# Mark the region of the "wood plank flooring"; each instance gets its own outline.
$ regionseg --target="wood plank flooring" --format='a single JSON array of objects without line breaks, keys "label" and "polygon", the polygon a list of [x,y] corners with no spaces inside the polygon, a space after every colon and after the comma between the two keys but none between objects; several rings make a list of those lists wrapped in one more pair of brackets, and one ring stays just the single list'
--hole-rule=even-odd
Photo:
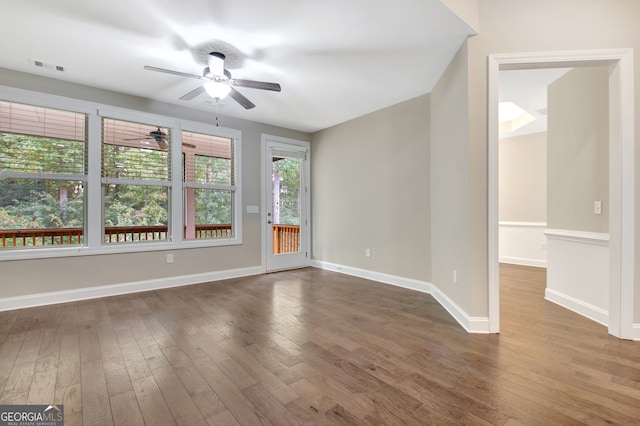
[{"label": "wood plank flooring", "polygon": [[287,425],[310,424],[441,425],[446,424],[509,425],[640,424],[640,343],[619,340],[607,335],[606,328],[543,300],[545,270],[501,264],[501,335],[468,335],[431,296],[313,268],[128,295],[0,313],[0,404],[53,403],[65,405],[66,425]]}]

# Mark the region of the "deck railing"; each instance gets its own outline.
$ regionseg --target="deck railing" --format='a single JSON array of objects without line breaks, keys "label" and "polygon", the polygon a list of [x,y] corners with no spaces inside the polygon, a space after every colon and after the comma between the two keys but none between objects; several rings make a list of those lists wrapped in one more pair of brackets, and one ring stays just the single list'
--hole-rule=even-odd
[{"label": "deck railing", "polygon": [[196,235],[196,239],[217,238],[229,238],[233,236],[232,231],[232,224],[209,224],[207,225],[196,225],[195,228]]},{"label": "deck railing", "polygon": [[[0,230],[0,247],[40,246],[51,245],[66,245],[81,244],[83,240],[83,228],[46,228],[44,229],[24,229]],[[168,226],[128,226],[126,227],[106,227],[104,237],[105,243],[112,243],[130,241],[144,241],[167,240]],[[232,236],[232,228],[231,224],[196,225],[196,239],[213,238],[228,238]]]},{"label": "deck railing", "polygon": [[277,254],[294,253],[299,251],[300,235],[300,225],[290,225],[274,224],[272,227],[272,253]]},{"label": "deck railing", "polygon": [[[48,228],[46,229],[26,229],[0,230],[0,247],[40,246],[51,245],[66,245],[81,244],[83,240],[83,228]],[[113,243],[129,241],[142,241],[167,240],[168,226],[128,226],[126,227],[106,227],[104,237],[105,243]],[[300,251],[300,227],[296,225],[283,225],[277,224],[272,226],[272,246],[273,254],[294,253]],[[208,225],[196,225],[196,239],[217,238],[229,238],[233,235],[231,224],[210,224]]]},{"label": "deck railing", "polygon": [[51,229],[24,229],[0,230],[0,246],[5,247],[28,246],[53,245],[58,245],[79,244],[82,242],[83,232],[83,228],[55,228]]}]

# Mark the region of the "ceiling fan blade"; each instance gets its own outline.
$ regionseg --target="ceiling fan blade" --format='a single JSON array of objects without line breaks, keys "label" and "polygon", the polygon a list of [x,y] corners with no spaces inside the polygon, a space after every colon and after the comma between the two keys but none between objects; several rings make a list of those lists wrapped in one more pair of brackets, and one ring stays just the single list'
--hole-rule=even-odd
[{"label": "ceiling fan blade", "polygon": [[255,104],[254,104],[239,92],[232,87],[230,92],[229,95],[230,96],[246,109],[250,109],[255,107]]},{"label": "ceiling fan blade", "polygon": [[280,84],[276,83],[239,79],[233,79],[229,81],[234,85],[240,87],[245,87],[249,88],[267,90],[279,92],[282,90]]},{"label": "ceiling fan blade", "polygon": [[144,66],[144,69],[152,71],[160,72],[180,76],[197,79],[201,80],[205,79],[201,76],[172,70],[150,66]]},{"label": "ceiling fan blade", "polygon": [[149,137],[140,137],[136,138],[132,138],[122,139],[124,141],[143,140],[153,140],[153,138]]},{"label": "ceiling fan blade", "polygon": [[187,93],[178,99],[182,100],[191,100],[203,93],[205,92],[205,90],[204,86],[200,86],[195,89]]}]

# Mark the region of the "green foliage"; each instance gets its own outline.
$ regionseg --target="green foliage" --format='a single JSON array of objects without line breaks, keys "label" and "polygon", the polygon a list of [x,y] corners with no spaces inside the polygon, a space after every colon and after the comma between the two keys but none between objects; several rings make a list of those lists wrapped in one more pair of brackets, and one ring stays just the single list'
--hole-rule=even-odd
[{"label": "green foliage", "polygon": [[[20,229],[82,227],[84,220],[84,190],[81,182],[44,179],[4,179],[0,184],[0,229]],[[32,173],[84,174],[84,162],[85,142],[71,141],[16,134],[0,133],[0,172]]]},{"label": "green foliage", "polygon": [[[75,184],[71,182],[51,181],[40,180],[35,186],[45,187],[43,190],[24,190],[28,180],[9,180],[2,185],[4,194],[4,189],[19,196],[11,201],[5,200],[0,206],[0,228],[11,229],[64,228],[82,227],[84,219],[83,198],[81,194],[67,194],[67,198],[62,200],[58,197],[62,189]],[[19,194],[15,187],[23,188],[23,192]]]},{"label": "green foliage", "polygon": [[103,165],[102,176],[108,178],[116,178],[140,180],[169,180],[168,153],[165,151],[137,148],[117,145],[103,144]]},{"label": "green foliage", "polygon": [[279,191],[279,199],[280,211],[279,224],[300,225],[300,195],[299,191],[300,183],[300,160],[293,158],[283,158],[273,162],[272,170],[274,179],[278,178],[280,180]]},{"label": "green foliage", "polygon": [[0,171],[17,172],[85,174],[85,164],[84,160],[86,146],[84,142],[55,139],[33,136],[5,133],[0,133]]},{"label": "green foliage", "polygon": [[144,226],[167,225],[168,219],[168,202],[167,189],[163,187],[132,185],[111,185],[105,185],[104,193],[105,207],[105,226],[109,227],[116,226]]},{"label": "green foliage", "polygon": [[228,224],[232,223],[232,193],[228,191],[197,189],[195,192],[195,202],[196,224]]},{"label": "green foliage", "polygon": [[200,183],[224,185],[233,185],[232,177],[231,160],[229,159],[213,157],[209,157],[200,155],[195,155],[195,182]]}]

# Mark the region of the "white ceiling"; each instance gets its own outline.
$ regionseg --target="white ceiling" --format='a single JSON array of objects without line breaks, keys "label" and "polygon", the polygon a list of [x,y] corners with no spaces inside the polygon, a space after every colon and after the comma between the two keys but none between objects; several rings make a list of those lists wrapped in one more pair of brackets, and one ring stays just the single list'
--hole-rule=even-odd
[{"label": "white ceiling", "polygon": [[531,114],[537,119],[533,122],[514,131],[500,136],[504,138],[542,132],[547,131],[547,89],[548,85],[569,71],[572,68],[554,68],[546,69],[504,70],[500,72],[499,100],[502,102],[512,102]]},{"label": "white ceiling", "polygon": [[[205,93],[189,102],[177,99],[202,83],[198,80],[144,70],[147,65],[201,75],[207,52],[216,49],[228,55],[226,66],[235,78],[277,82],[283,87],[280,93],[244,88],[238,90],[257,105],[253,110],[245,110],[228,97],[217,110],[222,114],[309,132],[316,131],[429,92],[459,47],[472,30],[438,0],[235,0],[116,0],[104,1],[72,0],[0,0],[2,23],[0,27],[0,67],[144,97],[212,112],[216,110]],[[64,72],[34,67],[33,59],[65,67]]]}]

